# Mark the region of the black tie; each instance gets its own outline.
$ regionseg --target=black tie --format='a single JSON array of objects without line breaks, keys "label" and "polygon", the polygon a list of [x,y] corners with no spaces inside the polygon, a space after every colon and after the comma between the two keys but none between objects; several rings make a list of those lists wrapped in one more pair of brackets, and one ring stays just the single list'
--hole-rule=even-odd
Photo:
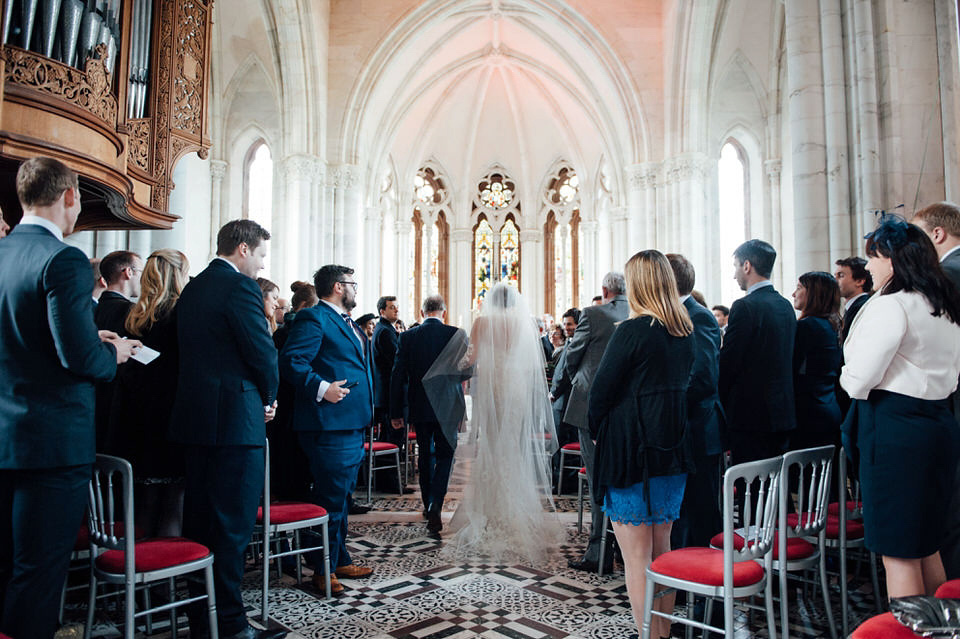
[{"label": "black tie", "polygon": [[360,340],[361,344],[364,342],[365,335],[361,331],[359,327],[352,319],[347,313],[343,313],[342,316],[350,327],[352,328],[357,338]]}]

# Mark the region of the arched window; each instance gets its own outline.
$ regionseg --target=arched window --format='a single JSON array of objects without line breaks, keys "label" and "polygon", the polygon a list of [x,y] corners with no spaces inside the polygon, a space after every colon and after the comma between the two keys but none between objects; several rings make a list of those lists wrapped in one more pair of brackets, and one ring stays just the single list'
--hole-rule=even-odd
[{"label": "arched window", "polygon": [[557,318],[568,308],[580,305],[580,292],[582,288],[582,271],[579,258],[580,244],[580,185],[579,178],[571,167],[562,165],[549,175],[543,194],[543,204],[548,210],[544,226],[545,290],[545,308]]},{"label": "arched window", "polygon": [[423,301],[428,295],[437,293],[448,299],[449,245],[449,227],[444,209],[448,199],[448,195],[440,169],[427,165],[419,170],[413,180],[414,194],[414,209],[413,218],[415,238],[414,247],[414,262],[417,276],[413,278],[413,307],[419,309]]},{"label": "arched window", "polygon": [[521,209],[515,183],[500,167],[495,167],[479,181],[474,195],[473,208],[477,216],[477,222],[474,228],[474,265],[473,308],[478,309],[486,293],[496,280],[520,289],[521,273],[521,248],[519,228],[516,222]]},{"label": "arched window", "polygon": [[511,216],[506,221],[500,231],[500,280],[519,289],[520,252],[519,245],[519,231]]},{"label": "arched window", "polygon": [[[253,220],[269,231],[272,226],[273,184],[273,162],[271,153],[269,148],[263,139],[258,139],[250,148],[246,155],[244,163],[244,177],[243,218]],[[265,277],[270,271],[271,254],[268,250],[264,271]]]},{"label": "arched window", "polygon": [[492,284],[494,256],[493,251],[493,243],[494,231],[485,217],[482,213],[474,230],[474,270],[475,274],[473,291],[474,307],[478,308]]},{"label": "arched window", "polygon": [[[746,240],[746,181],[747,176],[745,157],[741,149],[729,140],[721,149],[718,171],[719,194],[718,192],[721,267],[725,273],[729,273],[731,256],[734,250]],[[734,300],[744,295],[732,277],[721,277],[721,301],[728,305]]]}]

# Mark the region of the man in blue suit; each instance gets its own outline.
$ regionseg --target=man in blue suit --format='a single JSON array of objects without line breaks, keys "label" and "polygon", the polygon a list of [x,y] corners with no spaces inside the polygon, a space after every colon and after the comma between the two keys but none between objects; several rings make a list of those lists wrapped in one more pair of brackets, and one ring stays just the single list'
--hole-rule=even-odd
[{"label": "man in blue suit", "polygon": [[[394,428],[403,428],[404,405],[408,406],[408,419],[415,427],[419,452],[418,462],[419,480],[428,530],[436,535],[442,528],[441,514],[456,446],[458,426],[463,417],[464,399],[460,382],[470,377],[468,373],[456,378],[446,378],[439,383],[446,386],[443,397],[451,400],[451,410],[443,410],[442,420],[437,414],[424,387],[424,376],[453,337],[461,329],[443,323],[446,310],[445,303],[440,295],[426,297],[422,305],[423,324],[401,334],[390,387],[390,412]],[[465,333],[459,343],[466,349],[467,340]]]},{"label": "man in blue suit", "polygon": [[698,303],[691,295],[695,282],[695,268],[682,254],[666,254],[677,282],[679,296],[693,323],[695,342],[695,357],[687,394],[687,435],[690,439],[694,456],[695,472],[689,474],[679,519],[674,523],[671,535],[671,548],[680,548],[709,545],[710,538],[723,527],[719,505],[720,483],[721,428],[723,416],[718,393],[718,358],[721,345],[721,335],[718,323],[713,313]]},{"label": "man in blue suit", "polygon": [[15,638],[47,639],[54,635],[61,588],[86,504],[86,493],[94,459],[94,381],[112,380],[118,366],[140,346],[138,340],[123,341],[107,330],[98,335],[92,318],[90,264],[81,250],[65,245],[61,239],[72,232],[81,207],[77,174],[57,160],[40,157],[25,161],[17,173],[16,188],[24,214],[17,227],[0,244],[0,386],[0,631]]},{"label": "man in blue suit", "polygon": [[[207,546],[215,554],[214,575],[219,637],[267,639],[284,635],[279,631],[254,630],[247,621],[239,588],[244,570],[244,554],[254,528],[264,479],[265,422],[273,418],[278,381],[277,354],[264,316],[261,292],[254,278],[263,267],[270,233],[251,220],[235,220],[226,224],[217,235],[217,256],[207,268],[186,285],[176,305],[179,352],[179,376],[170,429],[172,439],[185,444],[186,474],[184,505],[184,535]],[[205,636],[207,631],[202,606],[189,610],[192,636]]]},{"label": "man in blue suit", "polygon": [[[297,315],[280,356],[281,375],[295,387],[293,429],[299,433],[300,443],[309,461],[314,480],[313,493],[315,503],[326,509],[329,515],[329,556],[336,573],[331,576],[333,594],[341,594],[344,589],[337,578],[364,578],[373,573],[371,568],[354,564],[346,547],[348,505],[347,498],[352,490],[364,456],[363,433],[372,420],[372,383],[370,346],[367,337],[348,314],[356,305],[356,282],[351,268],[337,265],[325,265],[315,273],[314,282],[320,302],[314,307],[301,310]],[[314,584],[319,588],[322,581],[322,555],[318,551],[307,558],[315,567]]]}]

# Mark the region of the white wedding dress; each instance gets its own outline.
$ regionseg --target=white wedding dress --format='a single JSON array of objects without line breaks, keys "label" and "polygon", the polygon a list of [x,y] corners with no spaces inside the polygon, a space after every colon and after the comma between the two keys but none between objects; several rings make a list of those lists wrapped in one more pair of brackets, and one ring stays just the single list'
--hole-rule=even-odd
[{"label": "white wedding dress", "polygon": [[473,367],[470,389],[472,412],[466,432],[461,435],[457,459],[472,458],[472,473],[462,501],[452,518],[450,528],[456,532],[443,553],[452,558],[469,559],[481,556],[500,562],[518,561],[540,562],[557,549],[566,536],[554,509],[551,490],[551,456],[558,448],[544,372],[544,357],[535,321],[518,292],[511,287],[499,283],[488,292],[482,312],[472,328],[469,347],[463,356],[463,345],[453,345],[439,357],[424,379],[443,371],[448,374],[452,365],[461,371]]}]

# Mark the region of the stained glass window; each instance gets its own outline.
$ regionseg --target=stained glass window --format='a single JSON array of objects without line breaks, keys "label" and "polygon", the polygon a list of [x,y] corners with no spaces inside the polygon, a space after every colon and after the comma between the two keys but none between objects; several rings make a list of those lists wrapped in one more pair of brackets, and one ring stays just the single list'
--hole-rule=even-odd
[{"label": "stained glass window", "polygon": [[519,232],[512,219],[507,219],[500,232],[500,280],[519,289]]},{"label": "stained glass window", "polygon": [[[257,141],[247,160],[247,200],[246,204],[247,218],[256,222],[269,231],[272,226],[273,179],[273,162],[269,147],[261,141]],[[265,259],[264,277],[270,272],[270,252]]]},{"label": "stained glass window", "polygon": [[513,197],[513,191],[506,185],[502,182],[494,181],[481,190],[480,197],[482,203],[489,208],[496,209],[501,209],[506,208],[511,204]]},{"label": "stained glass window", "polygon": [[416,175],[414,179],[415,196],[418,201],[424,203],[429,203],[434,200],[436,191],[431,181],[420,175]]},{"label": "stained glass window", "polygon": [[440,241],[442,230],[439,218],[431,228],[431,234],[429,240],[429,246],[426,252],[428,268],[425,274],[426,280],[424,283],[423,296],[430,295],[439,292],[439,263]]},{"label": "stained glass window", "polygon": [[478,308],[492,284],[493,272],[493,229],[485,218],[480,218],[475,233],[475,282],[474,287],[475,293],[474,306]]}]

